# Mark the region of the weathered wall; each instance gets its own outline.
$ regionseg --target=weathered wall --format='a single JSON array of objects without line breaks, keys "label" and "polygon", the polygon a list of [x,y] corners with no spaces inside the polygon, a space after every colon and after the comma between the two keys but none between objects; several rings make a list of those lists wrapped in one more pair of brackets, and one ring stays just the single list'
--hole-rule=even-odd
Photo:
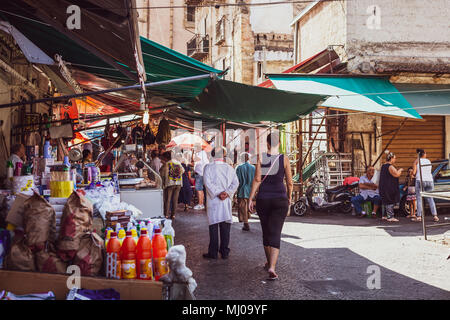
[{"label": "weathered wall", "polygon": [[[285,4],[266,5],[254,6],[250,6],[250,23],[252,27],[252,31],[255,33],[280,33],[291,34],[292,30],[289,24],[294,17],[294,9],[292,3],[287,3]],[[272,1],[262,0],[251,0],[250,3],[266,3]]]},{"label": "weathered wall", "polygon": [[[352,137],[351,132],[355,132],[353,138],[361,140],[359,132],[370,132],[374,133],[374,121],[376,124],[378,135],[381,131],[382,117],[373,115],[361,114],[350,114],[347,122],[346,151],[351,152]],[[370,138],[369,134],[363,134],[364,142],[364,147],[366,151],[366,162],[364,159],[364,155],[362,150],[354,150],[354,167],[363,171],[367,160],[367,164],[373,163],[382,151],[382,139],[380,138],[375,140],[373,133],[372,136],[372,143],[370,143]],[[382,160],[376,164],[375,168],[377,169],[381,168]]]},{"label": "weathered wall", "polygon": [[349,71],[378,72],[392,72],[401,71],[424,72],[435,72],[450,73],[450,6],[448,0],[435,0],[431,1],[415,0],[360,0],[358,1],[348,1],[347,6],[348,10],[346,23],[347,33],[347,51],[350,59],[348,67]]},{"label": "weathered wall", "polygon": [[171,40],[173,49],[186,55],[187,49],[186,43],[193,37],[193,33],[187,30],[189,25],[186,22],[186,8],[173,8],[172,10],[169,8],[155,8],[150,10],[142,7],[148,7],[185,6],[185,0],[160,0],[156,1],[144,0],[137,0],[136,4],[138,8],[138,14],[139,16],[138,21],[139,31],[140,35],[148,38],[167,47],[171,48]]},{"label": "weathered wall", "polygon": [[[324,2],[320,3],[310,10],[299,22],[299,26],[297,34],[298,42],[297,46],[298,54],[298,59],[297,63],[306,59],[325,49],[330,45],[344,45],[346,42],[346,17],[345,19],[347,1],[332,1],[330,2]],[[335,50],[339,55],[342,50],[342,48],[336,47]]]}]

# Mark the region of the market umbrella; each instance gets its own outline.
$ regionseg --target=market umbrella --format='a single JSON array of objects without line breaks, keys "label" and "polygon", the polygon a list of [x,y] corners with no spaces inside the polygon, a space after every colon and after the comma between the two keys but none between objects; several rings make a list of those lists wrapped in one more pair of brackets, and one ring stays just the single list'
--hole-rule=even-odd
[{"label": "market umbrella", "polygon": [[184,133],[182,134],[177,136],[172,139],[166,147],[167,148],[172,148],[176,146],[177,146],[184,149],[192,149],[196,146],[201,146],[201,148],[207,152],[211,151],[212,149],[211,145],[207,143],[204,139],[197,135],[195,135],[191,133]]}]

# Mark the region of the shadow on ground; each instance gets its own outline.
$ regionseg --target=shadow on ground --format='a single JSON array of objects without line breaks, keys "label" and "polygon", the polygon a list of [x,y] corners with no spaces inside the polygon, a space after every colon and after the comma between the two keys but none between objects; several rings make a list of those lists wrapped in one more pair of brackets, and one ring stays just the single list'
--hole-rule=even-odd
[{"label": "shadow on ground", "polygon": [[[263,270],[264,258],[259,221],[255,219],[250,220],[251,232],[241,231],[242,225],[234,222],[231,229],[230,257],[226,260],[204,260],[201,255],[206,252],[209,240],[207,219],[204,211],[199,212],[189,211],[178,214],[174,226],[176,233],[176,243],[185,245],[187,252],[187,266],[192,269],[198,286],[194,293],[197,299],[215,299],[219,300],[238,299],[302,300],[307,299],[450,299],[450,292],[427,284],[380,266],[381,282],[381,290],[368,290],[367,283],[369,276],[367,268],[376,264],[347,248],[305,248],[282,240],[280,257],[277,269],[281,279],[277,281],[266,281],[267,273]],[[288,217],[289,222],[313,223],[309,217]],[[301,239],[301,237],[282,234],[283,238]],[[317,217],[315,223],[330,223]]]}]

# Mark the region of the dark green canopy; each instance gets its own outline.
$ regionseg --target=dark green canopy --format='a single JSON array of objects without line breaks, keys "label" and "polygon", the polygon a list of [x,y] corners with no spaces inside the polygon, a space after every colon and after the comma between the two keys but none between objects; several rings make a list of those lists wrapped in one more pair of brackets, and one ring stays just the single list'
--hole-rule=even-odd
[{"label": "dark green canopy", "polygon": [[232,121],[240,122],[255,123],[262,121],[268,121],[284,123],[296,120],[302,115],[308,114],[317,108],[316,104],[326,97],[324,95],[308,94],[300,94],[280,90],[247,85],[225,80],[216,79],[207,86],[203,92],[189,104],[190,108],[203,114]]}]

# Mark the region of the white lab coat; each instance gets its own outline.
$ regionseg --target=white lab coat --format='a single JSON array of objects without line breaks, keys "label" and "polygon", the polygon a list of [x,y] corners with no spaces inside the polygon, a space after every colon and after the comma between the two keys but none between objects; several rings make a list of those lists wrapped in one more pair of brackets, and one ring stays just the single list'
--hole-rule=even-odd
[{"label": "white lab coat", "polygon": [[[234,169],[231,166],[224,162],[219,160],[215,160],[204,167],[203,181],[207,192],[207,214],[209,222],[209,225],[225,222],[232,223],[232,200],[235,192],[236,192],[239,185],[239,181]],[[218,196],[223,190],[230,196],[222,201]]]}]

